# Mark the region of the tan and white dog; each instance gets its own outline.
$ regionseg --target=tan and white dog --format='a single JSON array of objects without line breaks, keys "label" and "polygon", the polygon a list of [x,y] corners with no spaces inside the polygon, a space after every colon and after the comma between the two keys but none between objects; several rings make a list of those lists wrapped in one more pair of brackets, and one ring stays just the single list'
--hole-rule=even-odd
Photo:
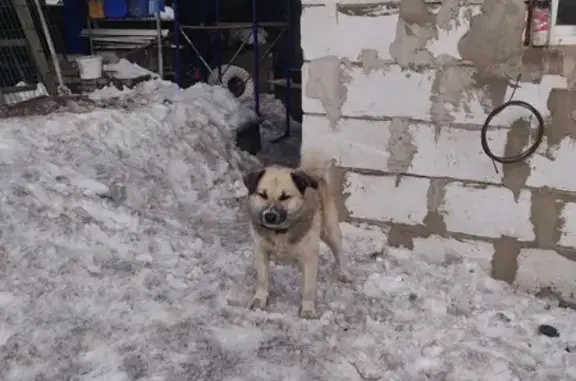
[{"label": "tan and white dog", "polygon": [[257,273],[257,287],[249,308],[265,308],[268,302],[269,293],[270,261],[280,264],[297,264],[301,270],[301,303],[298,315],[304,318],[316,318],[315,303],[320,241],[324,241],[333,253],[335,261],[335,270],[338,280],[342,282],[350,282],[351,278],[346,268],[342,252],[342,239],[335,200],[327,178],[328,162],[313,154],[302,160],[301,168],[295,169],[273,166],[247,174],[243,179],[248,190],[247,211],[250,218],[250,229],[254,245],[255,265]]}]

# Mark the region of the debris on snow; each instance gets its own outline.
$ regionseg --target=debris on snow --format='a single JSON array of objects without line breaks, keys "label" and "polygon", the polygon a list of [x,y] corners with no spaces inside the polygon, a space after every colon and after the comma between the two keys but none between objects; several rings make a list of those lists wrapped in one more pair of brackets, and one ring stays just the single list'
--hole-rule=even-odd
[{"label": "debris on snow", "polygon": [[539,326],[539,332],[543,335],[550,337],[559,337],[560,335],[558,331],[555,327],[545,324]]}]

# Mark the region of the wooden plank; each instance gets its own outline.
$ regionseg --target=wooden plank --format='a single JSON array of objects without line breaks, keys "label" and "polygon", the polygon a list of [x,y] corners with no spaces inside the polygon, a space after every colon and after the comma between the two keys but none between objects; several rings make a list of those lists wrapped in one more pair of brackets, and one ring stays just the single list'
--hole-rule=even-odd
[{"label": "wooden plank", "polygon": [[[156,17],[146,17],[138,18],[127,17],[125,18],[117,18],[119,19],[114,18],[92,19],[89,20],[95,21],[101,23],[125,22],[139,22],[152,21],[156,21]],[[165,21],[174,21],[172,20],[162,20]]]},{"label": "wooden plank", "polygon": [[[216,24],[218,25],[216,26],[221,26],[229,28],[252,28],[253,24],[252,22],[221,22]],[[288,23],[284,22],[259,22],[258,25],[260,27],[283,27],[288,25]]]},{"label": "wooden plank", "polygon": [[103,44],[101,45],[99,44],[95,46],[95,52],[101,51],[104,50],[122,50],[127,49],[129,50],[136,49],[142,45],[138,44],[127,44],[123,45],[117,44],[107,43],[109,44]]},{"label": "wooden plank", "polygon": [[[94,38],[96,36],[142,36],[144,37],[149,36],[155,38],[157,34],[156,30],[146,29],[92,29],[89,31],[86,29],[82,29],[80,36],[86,37],[90,35]],[[168,35],[169,31],[170,30],[164,29],[160,31],[163,38]]]},{"label": "wooden plank", "polygon": [[[118,19],[109,18],[99,19],[90,19],[92,20],[99,23],[128,23],[149,22],[153,22],[157,21],[155,16],[150,16],[148,17],[137,18],[133,17],[129,17]],[[161,18],[160,22],[165,23],[170,23],[174,21],[173,19],[163,19]]]},{"label": "wooden plank", "polygon": [[96,36],[92,38],[96,42],[109,42],[124,43],[122,42],[131,43],[129,42],[138,43],[145,43],[149,42],[155,38],[153,37],[139,37],[135,36],[113,37],[96,37]]},{"label": "wooden plank", "polygon": [[[215,25],[181,25],[181,29],[195,29],[204,30],[215,29],[213,30],[229,29],[252,28],[253,23],[246,22],[244,23],[219,23]],[[260,27],[270,27],[268,28],[277,27],[286,27],[289,25],[284,22],[262,22],[257,24]]]},{"label": "wooden plank", "polygon": [[30,52],[37,67],[42,80],[48,91],[53,95],[56,91],[56,86],[55,77],[51,72],[47,57],[43,49],[38,35],[36,31],[30,11],[26,0],[11,0],[14,7],[22,29],[26,38]]},{"label": "wooden plank", "polygon": [[[271,79],[273,80],[268,80],[268,82],[276,86],[283,87],[287,87],[287,80],[285,79]],[[299,83],[291,83],[291,88],[294,89],[301,89],[302,87],[303,86]]]}]

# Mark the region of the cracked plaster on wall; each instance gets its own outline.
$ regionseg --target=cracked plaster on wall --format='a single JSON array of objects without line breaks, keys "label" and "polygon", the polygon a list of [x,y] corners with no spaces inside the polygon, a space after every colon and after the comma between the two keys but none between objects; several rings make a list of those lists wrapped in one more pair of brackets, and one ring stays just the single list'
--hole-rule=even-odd
[{"label": "cracked plaster on wall", "polygon": [[435,9],[421,0],[404,0],[400,3],[399,16],[395,38],[390,47],[390,54],[400,66],[420,72],[430,68],[444,65],[451,57],[435,57],[426,47],[429,41],[438,38],[438,29],[452,30],[452,21],[456,21],[457,26],[460,6],[457,0],[446,0],[439,8]]},{"label": "cracked plaster on wall", "polygon": [[[453,111],[458,111],[462,110],[467,113],[472,111],[468,107],[468,103],[474,100],[475,94],[474,86],[475,82],[474,78],[475,70],[469,67],[455,66],[448,66],[442,70],[438,70],[432,86],[432,91],[430,97],[432,103],[430,112],[432,120],[438,125],[450,123],[454,121]],[[439,134],[439,126],[435,132]]]},{"label": "cracked plaster on wall", "polygon": [[390,47],[390,55],[395,59],[396,63],[404,68],[409,68],[415,71],[423,71],[434,64],[435,59],[432,53],[425,48],[428,40],[437,36],[435,28],[427,26],[422,26],[418,24],[409,24],[400,18],[397,25],[395,38]]},{"label": "cracked plaster on wall", "polygon": [[373,49],[362,49],[361,53],[359,57],[359,60],[362,66],[363,72],[365,75],[369,74],[372,70],[385,69],[387,65],[387,61],[383,59],[379,58],[377,50]]},{"label": "cracked plaster on wall", "polygon": [[496,77],[515,78],[520,71],[522,60],[522,55],[524,48],[522,44],[522,33],[525,25],[524,14],[524,0],[485,0],[482,7],[482,13],[472,17],[470,29],[458,43],[458,50],[463,59],[472,62],[474,66],[479,72],[488,74]]},{"label": "cracked plaster on wall", "polygon": [[350,76],[343,68],[342,62],[339,57],[331,55],[316,59],[310,62],[308,66],[308,79],[305,87],[306,97],[320,100],[323,106],[331,126],[335,128],[339,119],[342,115],[341,110],[347,95],[347,87],[344,85],[350,81]]},{"label": "cracked plaster on wall", "polygon": [[409,131],[409,121],[395,118],[389,126],[390,134],[387,147],[387,151],[390,155],[387,161],[387,166],[389,171],[400,174],[407,172],[411,165],[415,155],[418,151],[413,138]]}]

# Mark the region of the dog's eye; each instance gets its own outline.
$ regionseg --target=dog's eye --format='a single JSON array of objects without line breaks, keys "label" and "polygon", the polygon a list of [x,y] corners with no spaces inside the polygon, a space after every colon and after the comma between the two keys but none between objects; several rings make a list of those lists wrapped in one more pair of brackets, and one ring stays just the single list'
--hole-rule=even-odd
[{"label": "dog's eye", "polygon": [[257,194],[261,197],[261,198],[266,200],[267,199],[268,199],[267,193],[265,192],[261,192]]},{"label": "dog's eye", "polygon": [[291,197],[290,195],[282,194],[281,194],[279,198],[279,201],[285,201],[290,199]]}]

